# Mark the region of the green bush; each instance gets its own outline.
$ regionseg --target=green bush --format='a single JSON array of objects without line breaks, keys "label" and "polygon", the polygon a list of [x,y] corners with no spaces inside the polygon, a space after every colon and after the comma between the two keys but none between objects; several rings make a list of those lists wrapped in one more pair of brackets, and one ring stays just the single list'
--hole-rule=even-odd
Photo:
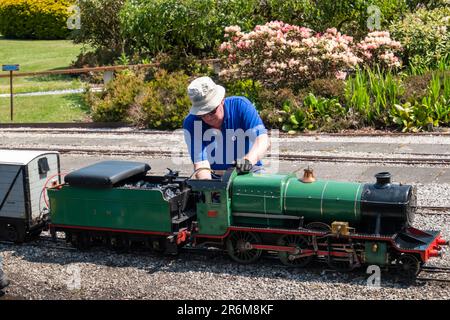
[{"label": "green bush", "polygon": [[113,62],[117,58],[117,54],[112,51],[105,48],[99,48],[94,51],[82,51],[77,57],[75,61],[71,64],[73,68],[81,68],[101,66],[107,65]]},{"label": "green bush", "polygon": [[401,127],[402,131],[410,131],[415,132],[423,130],[433,130],[437,127],[450,125],[450,77],[444,73],[433,73],[429,82],[425,94],[419,99],[401,104],[396,104],[390,111],[390,117],[393,123]]},{"label": "green bush", "polygon": [[212,53],[223,38],[223,28],[231,24],[238,24],[249,27],[253,26],[252,17],[256,0],[149,0],[127,1],[120,15],[125,38],[131,43],[131,47],[142,54],[148,54],[153,55],[160,52],[169,52],[179,54],[191,54],[198,55]]},{"label": "green bush", "polygon": [[215,73],[211,65],[204,63],[200,62],[196,56],[190,54],[186,55],[178,55],[174,54],[160,53],[155,56],[152,60],[153,62],[158,63],[160,68],[166,70],[170,73],[178,71],[182,71],[190,76],[201,75],[214,77]]},{"label": "green bush", "polygon": [[378,127],[382,127],[389,123],[388,118],[388,113],[391,107],[400,102],[404,89],[400,79],[389,71],[384,73],[379,70],[373,71],[369,69],[367,70],[357,70],[354,76],[347,80],[346,89],[346,108],[357,114],[358,118],[362,125],[372,125]]},{"label": "green bush", "polygon": [[138,75],[128,70],[126,70],[116,75],[115,80],[110,81],[106,87],[106,90],[100,95],[90,92],[87,93],[87,103],[92,107],[92,117],[94,121],[107,122],[116,122],[129,121],[128,116],[130,108],[139,92],[141,92],[144,85],[143,75]]},{"label": "green bush", "polygon": [[[265,125],[270,128],[277,128],[288,132],[314,130],[330,132],[344,129],[371,126],[378,128],[395,128],[405,131],[433,130],[435,128],[450,125],[450,78],[448,72],[435,72],[420,76],[410,76],[404,77],[387,72],[364,70],[358,70],[347,82],[344,96],[339,97],[343,89],[334,88],[343,84],[338,81],[335,85],[326,79],[314,82],[311,86],[297,93],[289,89],[272,90],[262,87],[259,83],[249,80],[226,83],[227,95],[242,95],[248,97],[257,107]],[[145,81],[144,75],[126,71],[119,73],[113,81],[108,84],[105,93],[87,93],[88,102],[92,107],[92,116],[95,121],[125,121],[140,127],[159,129],[172,129],[181,128],[183,120],[188,113],[191,104],[186,92],[190,79],[184,72],[171,72],[161,69],[152,74],[150,81]],[[415,90],[419,95],[409,95]]]},{"label": "green bush", "polygon": [[335,27],[340,31],[358,37],[366,34],[368,29],[367,24],[374,12],[368,12],[368,8],[372,5],[380,9],[380,29],[386,28],[389,23],[396,20],[407,10],[409,0],[345,0],[341,1],[329,0],[322,0],[318,1],[310,0],[303,1],[293,0],[267,0],[266,2],[264,15],[267,21],[274,20],[281,20],[290,24],[295,24],[311,28],[317,31],[325,31],[326,29]]},{"label": "green bush", "polygon": [[[391,23],[398,20],[410,9],[416,7],[408,0],[345,0],[336,2],[335,0],[264,0],[128,0],[81,0],[79,5],[81,10],[81,29],[74,32],[75,41],[89,44],[96,48],[108,48],[118,56],[123,52],[130,56],[136,52],[142,57],[151,57],[162,52],[176,55],[213,56],[219,44],[224,41],[224,28],[231,25],[237,25],[245,32],[253,29],[256,25],[279,19],[286,23],[308,27],[320,32],[335,27],[340,31],[358,38],[367,33],[368,23],[377,13],[368,9],[373,5],[380,9],[380,28],[384,29]],[[420,1],[431,8],[438,7],[443,0]]]},{"label": "green bush", "polygon": [[250,79],[245,80],[240,80],[228,82],[225,84],[226,92],[227,96],[245,96],[254,104],[256,108],[260,110],[262,109],[261,100],[261,93],[263,89],[262,84],[256,81]]},{"label": "green bush", "polygon": [[439,63],[443,63],[450,66],[450,7],[437,8],[433,10],[429,10],[422,8],[412,13],[406,14],[403,20],[393,23],[390,28],[392,36],[397,40],[401,42],[404,48],[404,55],[403,60],[407,62],[413,70],[425,70],[438,67]]},{"label": "green bush", "polygon": [[[121,54],[126,48],[126,38],[123,37],[119,18],[119,14],[125,0],[79,0],[78,5],[80,9],[80,29],[74,30],[71,36],[75,43],[80,43],[87,44],[95,49],[97,55],[101,56],[100,61],[104,58],[109,58],[105,61],[110,62]],[[104,51],[109,51],[109,55],[105,55]]]},{"label": "green bush", "polygon": [[187,115],[191,106],[190,100],[187,94],[187,87],[189,84],[189,77],[182,72],[169,73],[164,70],[160,70],[155,74],[155,78],[146,85],[136,98],[129,114],[132,122],[138,126],[156,129],[174,129],[181,128],[184,119]]},{"label": "green bush", "polygon": [[92,105],[92,117],[94,121],[109,122],[126,122],[131,123],[139,127],[145,127],[157,129],[173,129],[180,128],[185,117],[188,113],[191,106],[190,100],[187,94],[187,87],[189,83],[189,77],[182,72],[169,73],[165,70],[161,69],[155,73],[150,81],[146,82],[144,73],[137,74],[129,70],[119,73],[107,86],[105,91],[101,94],[89,92],[86,97],[88,104]]},{"label": "green bush", "polygon": [[345,123],[346,111],[344,107],[334,98],[330,99],[321,97],[316,97],[313,93],[309,93],[303,100],[301,106],[295,105],[289,102],[284,104],[283,109],[287,116],[281,129],[288,132],[308,130],[333,131],[346,127],[348,123]]},{"label": "green bush", "polygon": [[258,83],[253,84],[247,80],[227,85],[227,95],[243,95],[250,99],[256,106],[265,125],[270,128],[275,128],[289,132],[309,130],[334,131],[341,129],[350,127],[352,123],[346,113],[345,109],[336,98],[328,98],[316,96],[312,93],[304,94],[302,93],[296,94],[290,89],[285,89],[272,90],[264,88]]},{"label": "green bush", "polygon": [[328,78],[324,79],[317,79],[310,82],[308,87],[308,91],[314,94],[314,95],[326,98],[336,98],[342,102],[345,98],[345,81],[339,79],[333,78]]},{"label": "green bush", "polygon": [[70,12],[69,8],[73,2],[72,0],[0,0],[0,33],[8,38],[29,39],[65,39],[69,33],[67,22],[72,13]]},{"label": "green bush", "polygon": [[445,79],[450,78],[450,70],[445,71],[432,71],[419,75],[412,75],[406,76],[403,80],[403,85],[405,89],[402,98],[402,102],[408,102],[413,103],[421,100],[428,95],[429,86],[433,78],[437,76],[442,83],[445,83]]},{"label": "green bush", "polygon": [[[210,56],[214,54],[219,44],[224,41],[224,28],[231,25],[237,25],[245,32],[253,29],[256,25],[261,24],[274,20],[280,20],[286,23],[308,27],[321,32],[328,28],[337,27],[339,31],[347,32],[358,37],[367,33],[367,21],[372,13],[367,11],[370,5],[376,5],[381,10],[380,28],[385,28],[392,21],[399,18],[407,8],[408,0],[345,0],[341,1],[329,0],[316,1],[312,0],[268,0],[264,1],[256,0],[127,0],[120,12],[120,38],[125,39],[125,49],[127,53],[135,51],[142,55],[152,55],[163,52],[181,55]],[[88,28],[93,34],[98,25],[93,25]],[[117,17],[117,10],[108,15]],[[101,42],[109,36],[100,37]],[[121,0],[108,0],[110,1],[121,2]]]},{"label": "green bush", "polygon": [[297,110],[300,106],[298,97],[289,89],[281,89],[277,90],[261,89],[256,100],[258,101],[256,105],[258,107],[261,118],[266,126],[272,128],[282,129],[283,125],[288,121],[291,114],[286,111],[286,106],[290,107],[290,110]]}]

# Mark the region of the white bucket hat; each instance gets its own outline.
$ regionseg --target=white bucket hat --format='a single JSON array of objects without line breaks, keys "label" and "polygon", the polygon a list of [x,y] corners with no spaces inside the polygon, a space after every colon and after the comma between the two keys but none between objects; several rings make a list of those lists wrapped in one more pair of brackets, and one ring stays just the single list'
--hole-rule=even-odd
[{"label": "white bucket hat", "polygon": [[212,111],[220,105],[225,96],[225,88],[221,86],[214,83],[210,77],[201,77],[192,81],[188,87],[188,94],[190,99],[192,103],[192,106],[190,110],[190,114],[196,115],[200,116],[208,113]]}]

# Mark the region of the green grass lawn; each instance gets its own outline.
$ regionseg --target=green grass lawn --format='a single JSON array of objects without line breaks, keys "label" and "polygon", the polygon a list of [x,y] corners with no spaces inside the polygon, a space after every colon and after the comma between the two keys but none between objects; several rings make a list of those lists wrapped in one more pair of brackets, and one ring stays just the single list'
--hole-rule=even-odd
[{"label": "green grass lawn", "polygon": [[[89,121],[89,108],[85,103],[81,94],[69,94],[65,95],[31,96],[14,97],[14,123],[23,122],[43,123],[46,122],[80,122]],[[9,98],[0,98],[0,123],[6,123],[10,122],[10,102]]]},{"label": "green grass lawn", "polygon": [[[20,72],[33,72],[50,70],[68,68],[80,52],[82,46],[73,44],[70,40],[53,40],[49,41],[41,40],[8,40],[0,37],[0,64],[20,64]],[[14,93],[56,90],[76,88],[82,87],[82,84],[78,77],[57,75],[56,76],[34,77],[20,77],[14,78]],[[0,93],[9,93],[9,78],[0,78]],[[0,72],[4,75],[8,72]]]}]

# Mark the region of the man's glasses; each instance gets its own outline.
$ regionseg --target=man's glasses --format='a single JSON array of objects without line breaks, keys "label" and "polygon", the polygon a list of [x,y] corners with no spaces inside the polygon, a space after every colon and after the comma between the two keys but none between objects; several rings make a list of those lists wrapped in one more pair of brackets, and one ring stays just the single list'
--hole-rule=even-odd
[{"label": "man's glasses", "polygon": [[206,114],[199,116],[203,119],[206,118],[210,118],[214,116],[215,116],[215,115],[217,112],[219,108],[222,104],[222,102],[220,105],[210,112]]},{"label": "man's glasses", "polygon": [[206,114],[199,116],[202,118],[208,118],[213,117],[216,113],[218,109],[218,107],[216,108],[212,111]]}]

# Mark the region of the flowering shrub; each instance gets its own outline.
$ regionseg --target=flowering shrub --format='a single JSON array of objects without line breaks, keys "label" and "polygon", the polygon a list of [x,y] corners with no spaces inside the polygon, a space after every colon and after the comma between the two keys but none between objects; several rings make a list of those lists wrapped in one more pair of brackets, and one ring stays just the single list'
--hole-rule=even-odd
[{"label": "flowering shrub", "polygon": [[372,66],[375,64],[379,65],[383,67],[392,68],[400,67],[401,65],[400,59],[395,54],[402,49],[401,43],[397,41],[392,40],[390,36],[389,32],[381,31],[377,31],[368,34],[356,47],[359,54],[367,65]]},{"label": "flowering shrub", "polygon": [[372,32],[362,41],[355,46],[352,37],[340,33],[334,28],[328,29],[323,33],[315,33],[312,29],[287,24],[280,21],[273,21],[262,25],[258,25],[250,33],[243,33],[238,25],[225,28],[225,38],[229,40],[220,45],[219,50],[223,55],[225,67],[220,74],[225,80],[248,78],[258,80],[266,86],[271,87],[289,87],[296,88],[304,86],[313,79],[332,77],[344,80],[348,71],[354,69],[360,64],[379,64],[389,67],[395,67],[400,66],[400,62],[395,53],[402,48],[400,43],[391,40],[388,32]]},{"label": "flowering shrub", "polygon": [[69,32],[67,28],[67,21],[71,14],[68,7],[73,4],[73,0],[0,0],[0,33],[8,38],[33,39],[58,39],[65,38]]}]

